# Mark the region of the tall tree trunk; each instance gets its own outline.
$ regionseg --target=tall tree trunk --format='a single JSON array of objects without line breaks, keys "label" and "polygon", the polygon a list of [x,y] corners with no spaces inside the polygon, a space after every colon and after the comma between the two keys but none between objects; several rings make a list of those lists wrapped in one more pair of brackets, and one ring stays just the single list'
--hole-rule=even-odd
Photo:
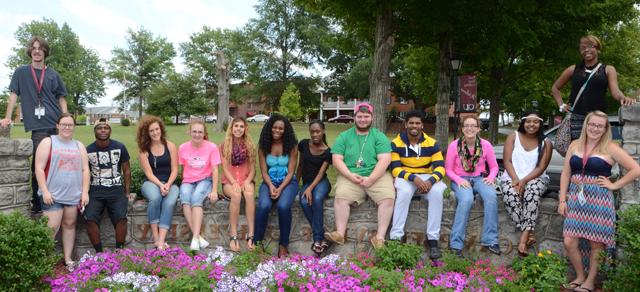
[{"label": "tall tree trunk", "polygon": [[139,93],[138,102],[138,118],[139,120],[142,116],[143,102],[144,99],[141,92]]},{"label": "tall tree trunk", "polygon": [[369,92],[370,100],[374,108],[374,120],[372,126],[377,128],[382,131],[386,131],[386,117],[385,102],[389,96],[390,83],[389,72],[391,59],[391,55],[395,41],[393,34],[393,23],[392,19],[393,15],[391,4],[389,0],[383,0],[379,2],[378,11],[376,19],[375,44],[375,49],[373,59],[373,63],[369,79],[370,90]]},{"label": "tall tree trunk", "polygon": [[501,100],[502,94],[504,90],[504,71],[502,68],[498,68],[494,67],[491,72],[491,79],[490,84],[493,84],[491,96],[490,101],[490,119],[489,136],[489,140],[492,144],[496,144],[497,140],[499,125],[499,119],[501,112]]},{"label": "tall tree trunk", "polygon": [[225,124],[229,123],[229,95],[230,97],[229,88],[229,61],[225,57],[223,51],[218,51],[215,53],[217,57],[216,63],[217,71],[218,97],[218,103],[217,126],[217,130],[223,133]]},{"label": "tall tree trunk", "polygon": [[449,55],[451,43],[448,35],[441,37],[439,44],[439,61],[437,94],[436,117],[436,131],[435,135],[437,141],[440,145],[441,149],[445,149],[449,143],[449,109],[451,90],[451,72],[450,57]]}]

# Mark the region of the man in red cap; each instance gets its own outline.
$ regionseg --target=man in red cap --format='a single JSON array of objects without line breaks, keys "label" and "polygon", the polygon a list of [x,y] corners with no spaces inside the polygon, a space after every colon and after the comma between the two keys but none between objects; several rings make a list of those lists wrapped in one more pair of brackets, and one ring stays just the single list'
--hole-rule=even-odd
[{"label": "man in red cap", "polygon": [[333,163],[339,174],[336,184],[336,192],[334,206],[336,225],[336,231],[325,233],[325,238],[341,246],[345,241],[346,228],[350,212],[350,206],[360,204],[365,201],[367,194],[378,206],[378,226],[376,236],[371,236],[370,240],[374,248],[382,248],[385,242],[384,238],[390,223],[394,207],[395,191],[391,174],[386,171],[391,159],[391,149],[389,141],[383,132],[371,127],[373,120],[373,108],[368,102],[363,102],[356,105],[354,109],[355,126],[341,133],[332,147]]}]

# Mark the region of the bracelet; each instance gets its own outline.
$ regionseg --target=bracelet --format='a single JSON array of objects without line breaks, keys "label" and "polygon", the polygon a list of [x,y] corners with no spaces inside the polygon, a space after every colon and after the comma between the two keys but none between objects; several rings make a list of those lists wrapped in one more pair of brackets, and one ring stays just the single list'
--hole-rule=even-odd
[{"label": "bracelet", "polygon": [[565,107],[566,107],[566,104],[564,103],[560,105],[559,106],[559,112],[563,112]]}]

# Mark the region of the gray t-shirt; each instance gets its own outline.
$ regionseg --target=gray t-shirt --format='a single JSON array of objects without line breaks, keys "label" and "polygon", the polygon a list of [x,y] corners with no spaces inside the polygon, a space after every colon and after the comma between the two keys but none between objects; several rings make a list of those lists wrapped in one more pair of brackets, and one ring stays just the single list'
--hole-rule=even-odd
[{"label": "gray t-shirt", "polygon": [[[82,174],[83,168],[82,155],[77,141],[73,140],[65,141],[60,139],[58,135],[51,135],[51,155],[48,172],[46,172],[46,185],[55,202],[67,205],[74,205],[78,204],[81,198],[82,192],[83,175]],[[39,188],[38,195],[42,197],[42,192]]]},{"label": "gray t-shirt", "polygon": [[[25,65],[15,69],[9,88],[10,91],[18,95],[20,99],[24,125],[26,132],[35,130],[56,129],[56,122],[62,112],[59,103],[59,97],[67,97],[67,92],[64,84],[59,74],[53,69],[47,66],[46,69],[41,93],[42,101],[42,105],[45,109],[45,115],[38,119],[35,113],[35,109],[38,105],[38,99],[37,88],[29,65]],[[39,83],[42,70],[34,68],[35,74]]]}]

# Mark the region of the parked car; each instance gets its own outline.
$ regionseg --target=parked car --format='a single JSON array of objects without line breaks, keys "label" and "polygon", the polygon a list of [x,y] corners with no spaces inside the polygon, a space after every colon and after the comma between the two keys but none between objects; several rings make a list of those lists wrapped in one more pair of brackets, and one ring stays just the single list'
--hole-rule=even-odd
[{"label": "parked car", "polygon": [[205,121],[208,123],[217,123],[217,115],[208,115],[205,117]]},{"label": "parked car", "polygon": [[258,114],[253,116],[252,116],[248,118],[247,119],[248,122],[266,122],[269,118],[269,116],[262,114]]},{"label": "parked car", "polygon": [[[546,171],[550,178],[550,184],[547,192],[557,192],[560,187],[560,177],[563,167],[564,159],[554,148],[552,155],[552,157]],[[622,126],[618,116],[609,116],[609,122],[611,127],[613,140],[617,141],[621,141]],[[494,148],[495,154],[501,171],[504,170],[503,161],[503,157],[504,145],[496,145]],[[557,130],[559,126],[555,126],[545,132],[545,134],[549,140],[553,143]],[[613,177],[620,173],[617,164],[612,170]]]},{"label": "parked car", "polygon": [[351,123],[354,121],[353,117],[352,117],[348,115],[338,115],[338,116],[328,119],[328,122],[333,123]]}]

